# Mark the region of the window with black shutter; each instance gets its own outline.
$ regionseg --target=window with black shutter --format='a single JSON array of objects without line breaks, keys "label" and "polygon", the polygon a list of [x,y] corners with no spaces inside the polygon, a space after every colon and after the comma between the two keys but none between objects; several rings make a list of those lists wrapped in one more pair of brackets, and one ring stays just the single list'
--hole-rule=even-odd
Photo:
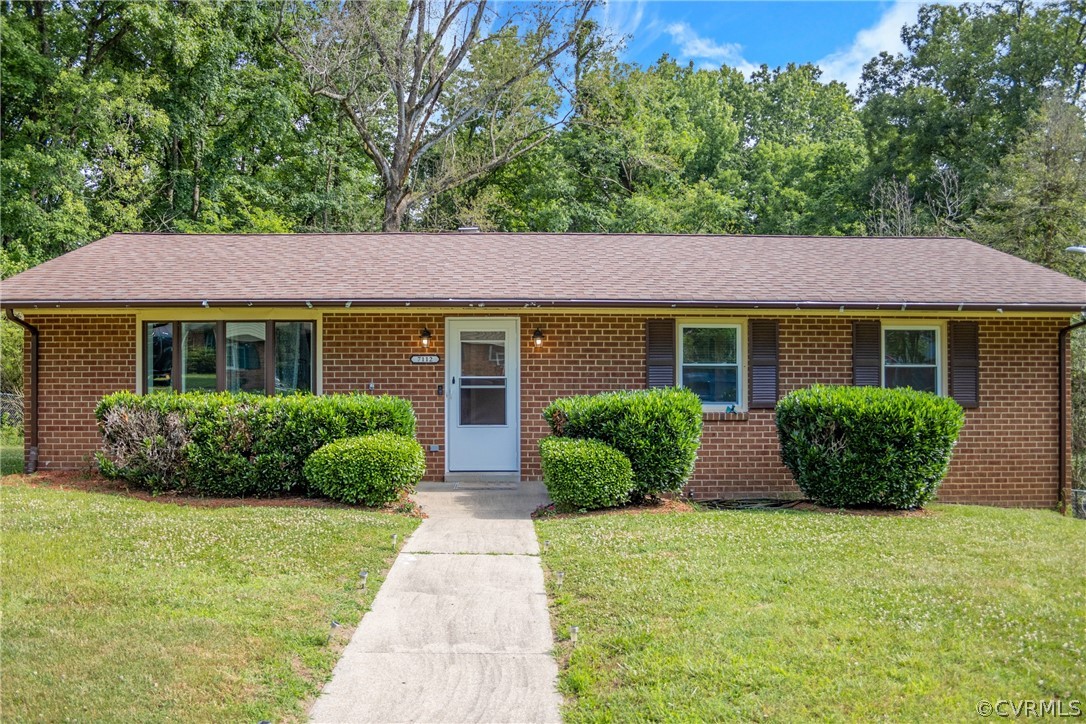
[{"label": "window with black shutter", "polygon": [[749,321],[751,358],[750,374],[751,384],[749,408],[774,408],[778,399],[778,390],[779,366],[778,362],[779,346],[779,326],[777,320],[766,320],[759,319]]},{"label": "window with black shutter", "polygon": [[882,327],[882,384],[888,388],[907,388],[944,395],[941,331],[938,326],[888,323]]},{"label": "window with black shutter", "polygon": [[673,387],[676,383],[675,352],[675,331],[676,325],[674,319],[646,320],[646,332],[647,388]]},{"label": "window with black shutter", "polygon": [[950,394],[962,407],[974,408],[979,406],[979,331],[977,322],[959,321],[949,322],[949,372]]},{"label": "window with black shutter", "polygon": [[863,320],[853,321],[853,384],[857,386],[881,386],[881,325],[879,321]]},{"label": "window with black shutter", "polygon": [[685,322],[678,325],[678,351],[679,385],[696,393],[706,409],[733,413],[744,403],[742,367],[745,343],[742,339],[742,326],[736,323],[696,322]]}]

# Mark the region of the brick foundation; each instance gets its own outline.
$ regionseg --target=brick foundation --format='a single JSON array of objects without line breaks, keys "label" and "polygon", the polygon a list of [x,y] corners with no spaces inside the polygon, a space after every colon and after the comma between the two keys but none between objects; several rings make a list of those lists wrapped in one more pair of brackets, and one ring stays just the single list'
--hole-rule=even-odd
[{"label": "brick foundation", "polygon": [[[948,477],[939,493],[942,501],[1042,507],[1056,504],[1058,469],[1058,330],[1068,322],[1061,318],[983,318],[980,322],[980,407],[969,411]],[[411,398],[418,416],[418,438],[426,449],[437,444],[442,450],[428,453],[428,479],[441,480],[445,466],[444,400],[437,387],[445,383],[445,312],[376,313],[354,310],[324,314],[322,338],[324,392],[368,391]],[[87,465],[99,442],[92,411],[102,394],[135,387],[136,317],[129,314],[27,315],[27,320],[41,329],[41,412],[39,468],[76,468]],[[597,315],[548,312],[521,314],[521,466],[524,479],[540,478],[537,442],[548,431],[540,410],[556,396],[645,387],[645,315]],[[690,487],[697,498],[799,495],[779,457],[772,410],[754,410],[738,415],[707,414],[699,460]],[[814,383],[847,384],[851,383],[851,319],[844,315],[797,315],[780,317],[780,388],[783,393]],[[422,353],[418,334],[424,326],[432,330],[432,343],[426,352],[441,355],[441,365],[411,365],[409,355]],[[545,343],[540,349],[531,344],[531,333],[538,326],[546,333]],[[506,316],[489,309],[478,316]]]}]

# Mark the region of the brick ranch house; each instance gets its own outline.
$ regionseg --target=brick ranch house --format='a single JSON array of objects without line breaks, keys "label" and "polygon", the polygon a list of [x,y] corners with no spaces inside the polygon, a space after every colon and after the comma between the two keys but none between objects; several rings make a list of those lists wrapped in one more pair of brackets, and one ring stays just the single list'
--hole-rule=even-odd
[{"label": "brick ranch house", "polygon": [[175,235],[114,234],[4,281],[0,304],[32,333],[26,335],[27,464],[46,470],[85,467],[99,443],[92,409],[108,392],[206,389],[385,393],[407,397],[414,403],[431,480],[540,478],[537,441],[548,432],[540,410],[556,396],[680,384],[695,390],[704,401],[704,436],[689,492],[698,497],[789,496],[799,493],[779,459],[772,407],[780,395],[813,383],[911,386],[954,397],[966,408],[967,419],[940,500],[1018,506],[1053,506],[1068,486],[1066,331],[1075,313],[1086,310],[1086,284],[961,238],[831,238],[670,235],[523,234],[454,232],[427,234]]}]

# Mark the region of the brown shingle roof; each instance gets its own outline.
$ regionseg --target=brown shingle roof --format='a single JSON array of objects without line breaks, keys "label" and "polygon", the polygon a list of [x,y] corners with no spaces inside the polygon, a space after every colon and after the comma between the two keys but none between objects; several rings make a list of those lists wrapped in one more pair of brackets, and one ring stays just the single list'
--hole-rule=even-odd
[{"label": "brown shingle roof", "polygon": [[581,306],[829,307],[898,308],[903,304],[936,308],[1071,310],[1086,308],[1086,284],[962,238],[902,238],[470,233],[415,233],[251,235],[114,234],[6,280],[0,289],[0,302],[5,308],[41,305],[113,306],[279,304],[415,304],[464,305],[470,303]]}]

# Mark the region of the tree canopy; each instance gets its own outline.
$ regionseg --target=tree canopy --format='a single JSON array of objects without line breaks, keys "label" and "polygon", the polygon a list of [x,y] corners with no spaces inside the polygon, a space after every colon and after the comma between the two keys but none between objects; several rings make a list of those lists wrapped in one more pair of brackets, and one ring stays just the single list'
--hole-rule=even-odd
[{"label": "tree canopy", "polygon": [[1077,276],[1086,275],[1085,259],[1068,257],[1062,247],[1083,241],[1086,146],[1086,1],[924,5],[915,24],[901,29],[907,52],[870,59],[857,95],[809,64],[760,69],[746,76],[731,67],[701,68],[664,56],[647,68],[620,61],[619,44],[592,21],[593,1],[488,3],[484,0],[412,0],[362,3],[318,2],[45,0],[0,3],[0,174],[1,272],[4,276],[117,230],[265,232],[454,228],[461,225],[516,231],[687,232],[790,234],[961,234]]}]

